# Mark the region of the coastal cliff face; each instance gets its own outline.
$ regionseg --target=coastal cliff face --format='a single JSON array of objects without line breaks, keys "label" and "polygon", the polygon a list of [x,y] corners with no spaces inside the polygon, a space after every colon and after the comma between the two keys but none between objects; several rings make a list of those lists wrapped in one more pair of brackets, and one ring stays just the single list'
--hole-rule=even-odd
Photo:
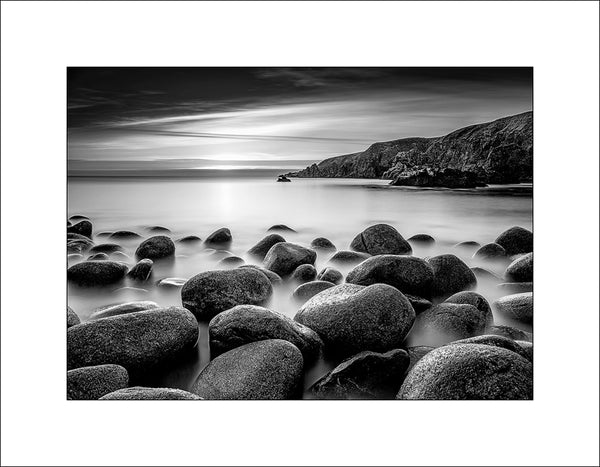
[{"label": "coastal cliff face", "polygon": [[531,181],[533,169],[533,112],[527,112],[486,123],[474,125],[457,130],[445,136],[436,138],[409,138],[373,144],[366,151],[327,159],[318,164],[313,165],[292,175],[299,177],[385,178],[393,180],[391,184],[418,186],[448,186],[448,177],[455,173],[458,186],[461,180],[469,180],[469,186],[485,183],[514,183]]}]

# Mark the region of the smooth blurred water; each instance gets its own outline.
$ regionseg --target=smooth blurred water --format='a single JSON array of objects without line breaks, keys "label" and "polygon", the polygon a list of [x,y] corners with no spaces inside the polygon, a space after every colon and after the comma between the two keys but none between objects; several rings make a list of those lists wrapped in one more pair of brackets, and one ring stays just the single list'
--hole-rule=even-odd
[{"label": "smooth blurred water", "polygon": [[[452,246],[461,241],[473,240],[483,244],[491,242],[504,230],[516,225],[532,229],[532,185],[507,185],[465,190],[425,189],[387,186],[388,181],[352,179],[293,179],[291,183],[277,183],[274,178],[221,178],[215,179],[100,178],[70,178],[68,184],[68,216],[82,214],[92,219],[95,243],[116,242],[100,235],[103,231],[132,230],[145,237],[153,235],[147,229],[152,226],[165,226],[174,240],[187,235],[196,235],[204,239],[217,228],[228,227],[234,236],[229,252],[253,262],[244,252],[266,235],[267,228],[275,224],[286,224],[298,233],[282,233],[286,240],[308,246],[313,238],[325,236],[340,249],[347,249],[353,237],[369,225],[382,222],[393,225],[406,238],[419,233],[428,233],[437,240],[433,247],[413,246],[413,254],[420,257],[452,252],[472,266],[482,266],[501,275],[507,265],[506,261],[481,263],[471,258],[472,252],[458,250]],[[200,243],[188,247],[177,243],[175,261],[155,263],[152,281],[140,289],[120,289],[127,284],[101,290],[69,288],[69,304],[84,321],[99,306],[135,300],[152,300],[161,305],[181,305],[180,289],[155,287],[156,281],[169,277],[187,279],[200,272],[216,268],[222,256]],[[185,389],[209,360],[206,327],[202,325],[198,357],[165,375],[161,375],[159,383]],[[276,289],[269,307],[293,317],[298,307],[290,298],[295,284],[286,283]],[[132,265],[139,240],[119,241],[129,258],[119,257]],[[493,285],[480,283],[478,289],[490,302],[504,294]],[[307,385],[327,369],[321,363],[307,376]],[[327,264],[330,254],[319,254],[316,264],[318,271]],[[345,274],[352,268],[338,268]],[[73,258],[68,265],[82,260]]]}]

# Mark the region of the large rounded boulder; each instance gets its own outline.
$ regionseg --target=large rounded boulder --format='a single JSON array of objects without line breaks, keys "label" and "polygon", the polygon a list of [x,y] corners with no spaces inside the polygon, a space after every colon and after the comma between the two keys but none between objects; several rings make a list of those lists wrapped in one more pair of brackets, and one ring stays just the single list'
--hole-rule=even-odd
[{"label": "large rounded boulder", "polygon": [[131,376],[139,374],[173,360],[191,349],[195,346],[198,338],[198,323],[192,314],[184,308],[176,307],[168,307],[120,315],[88,322],[67,329],[67,363],[68,369],[113,363],[125,367]]},{"label": "large rounded boulder", "polygon": [[271,248],[274,244],[285,242],[285,238],[278,234],[269,234],[248,250],[249,254],[261,260],[263,260],[266,255]]},{"label": "large rounded boulder", "polygon": [[208,327],[211,357],[215,357],[230,350],[252,342],[273,339],[280,339],[288,341],[295,345],[302,353],[305,360],[313,360],[319,355],[323,344],[316,332],[280,313],[262,307],[251,305],[240,305],[220,313],[211,320]]},{"label": "large rounded boulder", "polygon": [[382,283],[390,285],[407,294],[423,297],[430,297],[434,278],[434,273],[432,268],[425,260],[412,256],[390,255],[378,255],[370,258],[364,261],[353,269],[347,276],[346,282],[359,285],[370,285],[378,283]]},{"label": "large rounded boulder", "polygon": [[245,269],[248,268],[256,270],[262,273],[268,278],[272,285],[278,285],[282,283],[281,277],[277,274],[269,270],[262,267],[250,264],[246,264],[238,267],[241,269]]},{"label": "large rounded boulder", "polygon": [[433,270],[434,276],[432,288],[433,297],[447,297],[458,292],[475,288],[477,284],[477,280],[472,270],[461,260],[457,256],[450,254],[444,254],[429,258],[428,261]]},{"label": "large rounded boulder", "polygon": [[125,277],[128,269],[127,265],[119,262],[111,261],[85,261],[71,266],[67,270],[67,280],[72,283],[77,285],[86,287],[111,285],[120,281]]},{"label": "large rounded boulder", "polygon": [[317,256],[315,251],[293,243],[285,242],[280,242],[271,247],[264,259],[263,263],[266,269],[270,270],[282,277],[292,274],[297,267],[303,264],[308,264],[313,265]]},{"label": "large rounded boulder", "polygon": [[510,256],[521,253],[529,253],[533,251],[533,233],[527,229],[517,226],[515,226],[503,232],[496,238],[495,243],[501,245],[505,250],[507,255]]},{"label": "large rounded boulder", "polygon": [[314,239],[313,239],[311,243],[311,248],[317,250],[336,250],[336,248],[334,244],[328,239],[323,237],[318,237]]},{"label": "large rounded boulder", "polygon": [[219,356],[210,362],[202,371],[192,386],[192,392],[205,399],[245,400],[249,399],[258,400],[291,399],[300,397],[304,363],[302,354],[298,348],[286,340],[273,339],[254,342],[238,347]]},{"label": "large rounded boulder", "polygon": [[160,235],[149,238],[141,243],[136,250],[135,254],[138,259],[142,259],[146,258],[154,260],[171,257],[175,255],[175,245],[169,237]]},{"label": "large rounded boulder", "polygon": [[407,376],[397,396],[398,399],[433,400],[528,400],[533,398],[533,366],[529,361],[516,353],[506,349],[488,345],[474,344],[456,344],[440,347],[430,352],[417,362]]},{"label": "large rounded boulder", "polygon": [[505,272],[505,279],[512,282],[520,282],[527,283],[533,281],[533,253],[529,253],[513,261],[507,268]]},{"label": "large rounded boulder", "polygon": [[533,295],[531,292],[514,294],[502,297],[495,301],[493,304],[494,309],[500,314],[506,318],[527,324],[532,324],[533,320]]},{"label": "large rounded boulder", "polygon": [[141,282],[145,282],[147,280],[151,277],[154,262],[150,258],[145,258],[140,260],[136,265],[131,268],[127,275],[133,280]]},{"label": "large rounded boulder", "polygon": [[317,332],[324,342],[326,351],[341,356],[346,356],[369,350],[379,352],[385,352],[399,347],[414,323],[415,311],[406,297],[395,288],[386,284],[374,284],[367,287],[353,284],[342,284],[323,291],[306,302],[297,313],[294,319]]},{"label": "large rounded boulder", "polygon": [[412,254],[412,249],[410,245],[395,228],[387,224],[377,224],[367,228],[356,236],[351,243],[350,248],[355,251],[367,253],[371,255],[376,255],[389,254],[393,255]]},{"label": "large rounded boulder", "polygon": [[342,283],[344,278],[342,273],[338,269],[327,267],[318,273],[317,280],[330,282],[336,285]]},{"label": "large rounded boulder", "polygon": [[100,400],[202,400],[202,398],[196,395],[184,390],[172,388],[155,388],[135,386],[133,387],[122,389],[112,392],[100,398]]},{"label": "large rounded boulder", "polygon": [[474,253],[473,258],[484,260],[490,260],[503,259],[507,257],[506,252],[504,248],[500,245],[496,243],[489,243],[482,246]]},{"label": "large rounded boulder", "polygon": [[312,264],[302,264],[296,268],[291,275],[291,279],[296,282],[303,283],[311,281],[315,279],[317,275],[317,272],[315,268]]},{"label": "large rounded boulder", "polygon": [[264,305],[272,295],[273,289],[272,284],[265,274],[256,269],[250,268],[236,268],[238,269],[209,271],[198,274],[187,281],[183,286],[181,291],[182,305],[190,311],[200,320],[209,320],[219,313],[238,305]]},{"label": "large rounded boulder", "polygon": [[482,295],[472,291],[463,291],[455,294],[446,299],[444,303],[463,304],[467,304],[475,306],[485,317],[486,326],[490,326],[493,325],[493,315],[491,307],[488,301]]},{"label": "large rounded boulder", "polygon": [[211,245],[229,245],[232,241],[232,236],[231,231],[227,228],[220,228],[214,232],[209,235],[205,241],[206,244]]},{"label": "large rounded boulder", "polygon": [[481,311],[472,305],[466,304],[457,304],[444,302],[434,306],[427,310],[419,314],[415,327],[414,334],[420,345],[431,346],[436,347],[457,340],[476,336],[485,333],[487,314]]},{"label": "large rounded boulder", "polygon": [[67,372],[67,400],[96,400],[105,395],[128,386],[129,378],[127,370],[123,366],[112,364],[105,364],[74,369]]},{"label": "large rounded boulder", "polygon": [[67,230],[68,233],[74,233],[82,235],[91,239],[92,235],[92,223],[88,220],[83,220],[68,227]]}]

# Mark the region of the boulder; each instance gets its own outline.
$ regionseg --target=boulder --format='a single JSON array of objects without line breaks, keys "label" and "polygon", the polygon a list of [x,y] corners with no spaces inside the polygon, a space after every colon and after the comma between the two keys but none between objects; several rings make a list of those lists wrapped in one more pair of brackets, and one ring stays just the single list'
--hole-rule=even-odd
[{"label": "boulder", "polygon": [[242,265],[245,264],[245,260],[237,256],[230,256],[220,260],[217,264],[218,267],[221,268],[225,269],[230,268],[234,268]]},{"label": "boulder", "polygon": [[533,295],[530,291],[525,293],[514,294],[502,297],[493,303],[493,307],[496,312],[507,318],[531,325],[533,321]]},{"label": "boulder", "polygon": [[408,242],[413,243],[424,245],[431,245],[435,243],[435,239],[430,235],[426,234],[416,234],[407,239]]},{"label": "boulder", "polygon": [[314,296],[301,307],[294,319],[317,332],[324,342],[326,352],[341,356],[348,356],[367,350],[385,352],[399,347],[410,330],[415,320],[415,312],[407,298],[395,288],[386,284],[375,284],[366,287],[352,284],[343,284],[325,290]]},{"label": "boulder", "polygon": [[168,388],[155,388],[135,386],[130,388],[121,389],[110,393],[100,398],[100,400],[202,400],[202,398],[194,394],[180,389]]},{"label": "boulder", "polygon": [[479,242],[473,241],[463,241],[465,242],[461,242],[454,245],[454,248],[465,251],[473,251],[478,249],[482,246]]},{"label": "boulder", "polygon": [[318,237],[311,241],[311,248],[317,250],[336,250],[336,248],[334,244],[328,239],[323,237]]},{"label": "boulder", "polygon": [[393,255],[412,254],[412,249],[410,245],[400,234],[395,228],[387,224],[376,224],[365,229],[354,238],[351,243],[350,248],[355,251],[367,253],[371,255],[378,255],[389,254]]},{"label": "boulder", "polygon": [[502,294],[512,294],[528,292],[533,292],[533,282],[509,282],[505,283],[501,283],[496,286]]},{"label": "boulder", "polygon": [[529,361],[516,353],[509,350],[488,345],[474,344],[455,344],[437,348],[426,355],[414,366],[407,376],[397,396],[398,399],[428,400],[527,400],[533,398],[533,366]]},{"label": "boulder", "polygon": [[313,280],[317,277],[317,272],[315,268],[312,264],[301,264],[296,268],[292,274],[291,279],[300,283],[308,282]]},{"label": "boulder", "polygon": [[262,307],[251,305],[239,305],[216,315],[209,323],[209,341],[212,358],[233,349],[252,342],[273,339],[280,339],[288,341],[295,345],[302,353],[305,361],[313,360],[319,356],[323,344],[316,332],[296,322],[282,314]]},{"label": "boulder", "polygon": [[465,339],[452,342],[447,345],[464,344],[475,344],[488,345],[507,349],[514,352],[531,361],[529,353],[514,340],[506,337],[495,335],[483,335]]},{"label": "boulder", "polygon": [[131,302],[105,306],[97,309],[90,315],[89,320],[90,321],[131,313],[159,308],[157,303],[150,301],[135,301]]},{"label": "boulder", "polygon": [[455,294],[446,299],[444,303],[463,304],[467,304],[475,306],[483,315],[485,318],[486,327],[493,325],[493,314],[489,302],[481,295],[475,292],[469,291],[463,291]]},{"label": "boulder", "polygon": [[151,276],[154,262],[150,259],[146,258],[141,260],[134,266],[130,270],[127,275],[133,280],[142,282],[148,280]]},{"label": "boulder", "polygon": [[147,228],[147,230],[152,233],[159,233],[170,234],[171,232],[171,230],[165,227],[161,226],[152,226]]},{"label": "boulder", "polygon": [[178,307],[169,307],[136,312],[87,322],[67,329],[67,363],[68,369],[112,363],[121,365],[127,369],[131,377],[139,375],[172,361],[192,349],[196,344],[199,334],[197,321],[188,310]]},{"label": "boulder", "polygon": [[241,269],[248,268],[249,268],[257,270],[264,274],[269,280],[270,281],[272,285],[277,285],[282,283],[282,281],[281,277],[277,274],[262,267],[254,265],[243,265],[238,267]]},{"label": "boulder", "polygon": [[76,233],[84,236],[90,238],[92,237],[92,223],[88,220],[83,220],[66,228],[68,233]]},{"label": "boulder", "polygon": [[378,255],[365,260],[348,273],[346,280],[349,283],[360,285],[369,285],[377,283],[384,283],[393,286],[405,294],[413,295],[426,298],[431,297],[432,287],[434,279],[434,273],[433,269],[427,262],[420,258],[413,256],[389,255]]},{"label": "boulder", "polygon": [[188,244],[192,244],[196,243],[201,242],[201,238],[197,236],[193,235],[189,235],[181,238],[176,241],[179,243]]},{"label": "boulder", "polygon": [[264,305],[272,295],[273,288],[271,283],[265,274],[255,269],[249,268],[238,268],[230,270],[207,271],[194,276],[183,285],[181,292],[183,306],[191,311],[199,320],[210,320],[217,314],[238,305]]},{"label": "boulder", "polygon": [[485,260],[496,259],[502,258],[503,260],[507,256],[505,251],[503,247],[496,243],[489,243],[482,246],[474,253],[473,258]]},{"label": "boulder", "polygon": [[285,238],[278,234],[269,234],[261,240],[248,251],[249,254],[253,256],[262,261],[272,246],[278,243],[285,242]]},{"label": "boulder", "polygon": [[87,261],[105,261],[109,259],[109,256],[105,253],[96,253],[89,256],[88,255]]},{"label": "boulder", "polygon": [[113,284],[122,280],[125,276],[127,272],[127,265],[118,262],[110,261],[86,261],[70,266],[67,270],[67,277],[68,281],[80,286],[101,286]]},{"label": "boulder", "polygon": [[156,284],[157,287],[169,289],[177,289],[182,288],[187,281],[187,279],[174,277],[167,277],[169,278],[164,278],[158,281]]},{"label": "boulder", "polygon": [[67,307],[67,329],[73,326],[77,325],[81,323],[81,321],[79,317],[73,310],[73,309],[68,306]]},{"label": "boulder", "polygon": [[419,314],[414,332],[418,339],[419,344],[423,345],[436,347],[457,340],[472,337],[483,334],[485,331],[487,315],[472,305],[448,303],[443,302]]},{"label": "boulder", "polygon": [[138,239],[142,238],[141,235],[140,235],[135,232],[131,231],[122,230],[120,231],[116,231],[110,234],[108,238],[115,239],[121,239],[125,240],[134,239]]},{"label": "boulder", "polygon": [[287,399],[300,397],[303,374],[303,359],[302,354],[298,348],[286,340],[273,339],[254,342],[238,347],[219,356],[210,362],[202,371],[192,386],[192,392],[205,399],[243,400],[248,399],[258,400]]},{"label": "boulder", "polygon": [[317,280],[330,282],[336,285],[342,283],[344,278],[342,273],[335,268],[327,267],[320,272],[317,277]]},{"label": "boulder", "polygon": [[335,253],[329,260],[330,263],[345,265],[349,265],[358,264],[372,256],[368,255],[370,254],[351,251],[342,250]]},{"label": "boulder", "polygon": [[477,284],[477,280],[474,273],[471,270],[464,262],[454,255],[450,254],[445,254],[433,257],[428,260],[433,270],[434,276],[432,288],[432,293],[434,297],[447,297],[458,292],[475,288]]},{"label": "boulder", "polygon": [[496,335],[506,337],[515,340],[530,341],[530,337],[529,334],[519,329],[510,326],[502,325],[492,325],[486,330],[486,334],[491,335]]},{"label": "boulder", "polygon": [[364,351],[344,361],[315,383],[311,388],[312,393],[318,398],[327,399],[393,399],[402,384],[404,374],[409,365],[410,359],[406,350],[396,349],[385,353],[378,353],[370,351]]},{"label": "boulder", "polygon": [[175,252],[175,246],[172,240],[169,237],[160,235],[151,237],[141,243],[136,250],[135,254],[138,259],[143,259],[147,258],[153,260],[165,258],[174,256]]},{"label": "boulder", "polygon": [[302,284],[295,289],[292,295],[297,302],[304,303],[315,295],[321,292],[334,286],[335,284],[325,281],[313,281]]},{"label": "boulder", "polygon": [[533,253],[529,253],[516,259],[507,267],[504,276],[507,281],[514,282],[533,282]]},{"label": "boulder", "polygon": [[220,228],[214,232],[209,235],[205,241],[206,244],[213,245],[224,245],[228,244],[232,242],[232,234],[228,228]]},{"label": "boulder", "polygon": [[286,242],[280,242],[271,247],[264,259],[263,263],[266,269],[273,271],[282,277],[292,274],[295,269],[302,264],[314,264],[316,257],[316,251],[292,243]]},{"label": "boulder", "polygon": [[293,229],[283,224],[278,224],[270,227],[267,231],[270,232],[276,231],[285,232],[289,232],[296,233],[296,230]]},{"label": "boulder", "polygon": [[81,221],[85,220],[89,220],[90,219],[86,216],[82,215],[74,215],[70,217],[69,216],[69,220],[73,222]]},{"label": "boulder", "polygon": [[505,231],[498,236],[495,241],[505,249],[507,255],[509,256],[521,253],[529,253],[533,251],[533,232],[518,226],[515,226]]},{"label": "boulder", "polygon": [[103,365],[91,366],[74,369],[67,372],[67,400],[96,400],[105,395],[128,386],[129,378],[127,370],[123,366],[112,364],[107,364]]}]

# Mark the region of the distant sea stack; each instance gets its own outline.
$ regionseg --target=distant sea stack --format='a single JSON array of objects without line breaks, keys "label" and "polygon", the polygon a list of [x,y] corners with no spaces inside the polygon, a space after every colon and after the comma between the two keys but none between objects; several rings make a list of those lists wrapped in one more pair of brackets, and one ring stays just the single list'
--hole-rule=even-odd
[{"label": "distant sea stack", "polygon": [[443,137],[429,138],[408,138],[372,144],[366,151],[330,158],[289,175],[310,178],[376,178],[391,179],[391,185],[422,186],[442,186],[454,188],[481,186],[488,183],[498,184],[531,182],[533,170],[533,112],[527,112],[486,123],[469,126],[455,131]]}]

